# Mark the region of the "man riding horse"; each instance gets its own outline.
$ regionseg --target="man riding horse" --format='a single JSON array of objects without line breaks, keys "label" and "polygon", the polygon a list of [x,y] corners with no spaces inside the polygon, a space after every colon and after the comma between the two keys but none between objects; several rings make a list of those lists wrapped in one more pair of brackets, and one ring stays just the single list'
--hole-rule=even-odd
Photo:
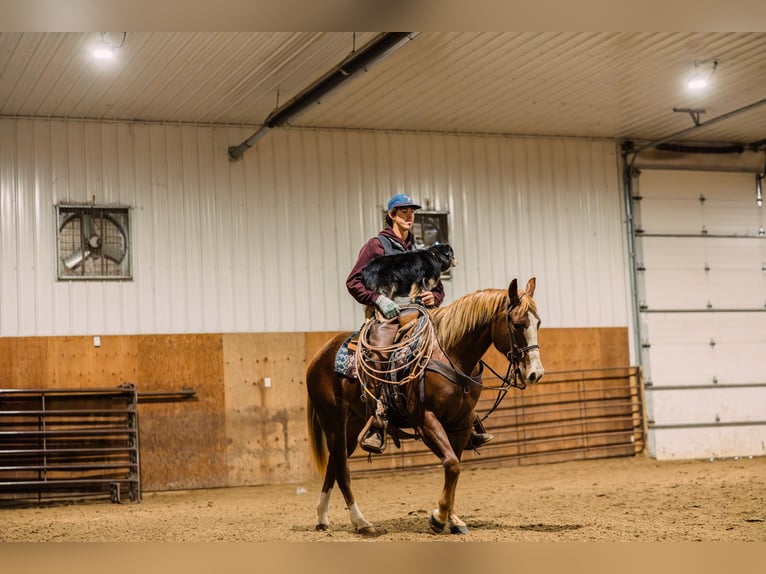
[{"label": "man riding horse", "polygon": [[[369,262],[380,256],[417,250],[411,229],[414,223],[415,211],[421,208],[408,194],[396,194],[388,201],[385,227],[378,235],[368,240],[361,249],[356,262],[346,280],[347,289],[355,300],[366,307],[366,317],[370,320],[374,317],[376,308],[385,319],[392,319],[400,314],[401,309],[395,301],[366,287],[362,279],[362,271]],[[382,452],[385,445],[385,423],[384,408],[381,401],[376,400],[374,405],[367,399],[368,413],[371,418],[365,435],[360,442],[361,447],[369,452],[378,453]],[[390,321],[376,331],[375,346],[380,347],[388,347],[393,343],[398,331],[398,322]],[[444,289],[440,280],[432,290],[420,293],[420,303],[426,307],[438,307],[444,301]],[[485,430],[477,415],[468,446],[475,449],[485,444],[494,437]],[[377,397],[379,389],[374,381],[367,381],[367,387]],[[381,361],[387,360],[388,356],[382,356]]]}]

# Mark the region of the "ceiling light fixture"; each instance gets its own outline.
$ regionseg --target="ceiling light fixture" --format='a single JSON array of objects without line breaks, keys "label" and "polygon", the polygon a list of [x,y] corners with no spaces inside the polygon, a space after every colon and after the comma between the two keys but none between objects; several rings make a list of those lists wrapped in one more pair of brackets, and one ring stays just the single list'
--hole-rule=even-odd
[{"label": "ceiling light fixture", "polygon": [[755,174],[756,182],[756,202],[758,207],[761,207],[763,202],[763,197],[762,182],[764,176],[760,174]]},{"label": "ceiling light fixture", "polygon": [[691,90],[700,90],[708,86],[713,74],[718,66],[719,59],[712,60],[696,61],[694,63],[694,71],[687,81],[687,87]]},{"label": "ceiling light fixture", "polygon": [[114,44],[108,41],[107,41],[105,32],[100,32],[101,39],[93,44],[92,44],[90,48],[92,56],[96,59],[105,60],[109,60],[115,58],[115,50],[120,48],[124,45],[127,33],[125,32],[122,33],[122,38],[119,44]]}]

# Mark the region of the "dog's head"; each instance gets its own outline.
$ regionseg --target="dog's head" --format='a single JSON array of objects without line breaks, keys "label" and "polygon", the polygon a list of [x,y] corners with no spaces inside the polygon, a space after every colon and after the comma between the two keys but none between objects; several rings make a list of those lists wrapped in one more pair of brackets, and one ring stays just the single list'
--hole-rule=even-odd
[{"label": "dog's head", "polygon": [[436,243],[428,249],[436,258],[439,262],[440,266],[442,272],[446,272],[450,268],[455,266],[457,262],[452,248],[449,244],[443,243]]}]

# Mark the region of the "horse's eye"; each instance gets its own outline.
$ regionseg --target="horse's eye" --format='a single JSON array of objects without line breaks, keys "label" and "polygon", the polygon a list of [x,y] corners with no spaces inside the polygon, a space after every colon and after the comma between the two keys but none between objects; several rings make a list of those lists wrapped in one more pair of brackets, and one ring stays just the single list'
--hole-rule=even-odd
[{"label": "horse's eye", "polygon": [[524,331],[525,327],[525,324],[521,323],[514,323],[513,326],[517,331]]}]

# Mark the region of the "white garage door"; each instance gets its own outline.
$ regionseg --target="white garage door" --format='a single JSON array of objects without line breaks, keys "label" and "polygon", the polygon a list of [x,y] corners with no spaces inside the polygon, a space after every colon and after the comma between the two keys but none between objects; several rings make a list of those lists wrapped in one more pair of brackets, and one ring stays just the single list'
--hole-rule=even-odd
[{"label": "white garage door", "polygon": [[766,231],[766,206],[757,207],[754,174],[681,171],[643,170],[634,182],[634,231],[637,273],[637,294],[640,313],[641,363],[644,368],[650,455],[659,459],[766,455]]}]

